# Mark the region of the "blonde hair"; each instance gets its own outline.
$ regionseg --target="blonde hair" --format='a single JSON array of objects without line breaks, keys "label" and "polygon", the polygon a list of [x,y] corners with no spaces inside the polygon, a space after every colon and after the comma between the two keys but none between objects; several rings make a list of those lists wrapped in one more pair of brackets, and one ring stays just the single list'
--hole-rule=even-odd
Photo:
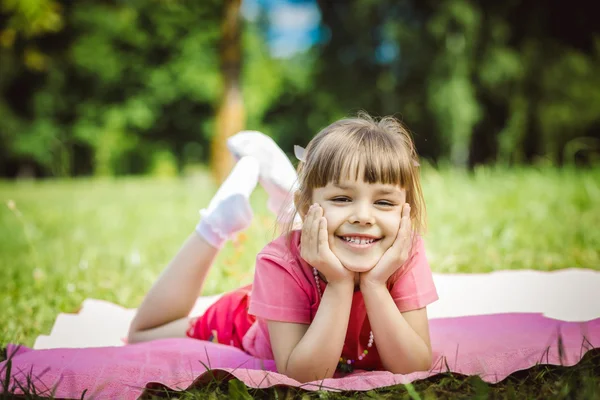
[{"label": "blonde hair", "polygon": [[[414,233],[423,233],[426,227],[425,218],[426,210],[420,182],[418,156],[412,139],[408,131],[396,118],[389,116],[376,120],[365,113],[359,113],[356,118],[343,119],[333,123],[322,130],[310,141],[304,152],[304,156],[298,165],[298,189],[294,197],[296,210],[302,210],[305,215],[312,201],[313,189],[323,187],[332,182],[337,184],[343,178],[361,180],[370,183],[379,183],[397,185],[406,190],[406,202],[411,206],[411,220]],[[291,233],[293,225],[291,221],[286,232]],[[358,176],[362,168],[363,176]]]}]

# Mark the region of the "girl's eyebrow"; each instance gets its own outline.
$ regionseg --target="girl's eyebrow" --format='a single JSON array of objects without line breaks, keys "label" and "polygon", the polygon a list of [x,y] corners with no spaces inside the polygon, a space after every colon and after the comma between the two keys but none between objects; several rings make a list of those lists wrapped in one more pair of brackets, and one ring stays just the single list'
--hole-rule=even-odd
[{"label": "girl's eyebrow", "polygon": [[[378,195],[390,195],[401,194],[401,191],[397,189],[393,188],[380,188],[382,189],[378,189],[375,193]],[[346,185],[339,183],[333,183],[333,186],[339,189],[344,190],[351,190],[354,188],[351,186]]]},{"label": "girl's eyebrow", "polygon": [[381,189],[376,192],[379,195],[391,195],[400,194],[400,191],[392,189]]},{"label": "girl's eyebrow", "polygon": [[350,190],[353,188],[351,187],[346,185],[333,183],[333,187],[334,186],[337,188],[344,190]]}]

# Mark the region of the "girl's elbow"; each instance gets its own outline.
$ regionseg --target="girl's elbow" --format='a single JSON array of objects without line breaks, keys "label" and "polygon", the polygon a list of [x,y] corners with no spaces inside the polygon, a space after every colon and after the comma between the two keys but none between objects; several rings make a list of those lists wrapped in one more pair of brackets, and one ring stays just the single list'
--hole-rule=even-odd
[{"label": "girl's elbow", "polygon": [[137,343],[140,341],[136,331],[132,330],[129,330],[128,334],[126,339],[128,344],[132,344]]},{"label": "girl's elbow", "polygon": [[431,369],[432,363],[432,353],[430,349],[428,349],[428,350],[418,361],[415,366],[415,368],[414,372],[419,371],[427,371]]},{"label": "girl's elbow", "polygon": [[320,381],[324,379],[332,378],[335,372],[335,369],[332,370],[328,369],[324,371],[320,371],[318,368],[302,367],[296,366],[296,368],[286,368],[283,374],[301,383],[305,383],[315,381]]},{"label": "girl's elbow", "polygon": [[293,379],[302,384],[315,381],[321,381],[324,379],[328,379],[333,377],[333,373],[329,373],[321,374],[316,373],[312,374],[309,372],[310,373],[296,374],[293,373],[289,374],[284,374],[289,377]]},{"label": "girl's elbow", "polygon": [[144,338],[143,331],[138,329],[135,325],[131,324],[129,328],[128,333],[126,338],[127,344],[132,344],[139,343],[144,341]]},{"label": "girl's elbow", "polygon": [[431,351],[429,351],[425,357],[423,359],[418,371],[427,371],[431,369],[433,359]]},{"label": "girl's elbow", "polygon": [[409,374],[414,372],[427,371],[431,369],[432,361],[432,357],[431,353],[430,353],[420,358],[415,360],[411,363],[403,363],[400,365],[396,365],[389,369],[389,371],[395,374]]}]

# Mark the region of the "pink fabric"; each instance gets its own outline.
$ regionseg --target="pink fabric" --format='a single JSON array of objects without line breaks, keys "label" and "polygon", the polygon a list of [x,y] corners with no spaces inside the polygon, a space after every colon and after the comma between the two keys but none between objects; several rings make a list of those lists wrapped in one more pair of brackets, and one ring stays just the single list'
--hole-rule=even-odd
[{"label": "pink fabric", "polygon": [[[300,256],[300,231],[293,231],[289,248],[286,237],[280,237],[268,245],[258,254],[249,313],[257,316],[257,323],[250,330],[244,340],[244,349],[254,356],[271,359],[273,356],[265,320],[273,320],[309,324],[316,314],[320,301],[312,269]],[[430,268],[425,253],[423,239],[419,237],[405,265],[394,274],[389,282],[390,292],[400,311],[408,311],[424,307],[438,299]],[[362,293],[358,291],[354,294],[345,345],[342,354],[344,358],[356,359],[366,347],[369,338],[370,326],[368,321]],[[356,361],[355,367],[365,369],[382,369],[380,358],[376,349],[369,349],[369,355],[362,361]],[[325,290],[326,284],[321,281],[321,292]]]},{"label": "pink fabric", "polygon": [[[110,398],[135,399],[145,391],[162,385],[178,390],[207,382],[215,377],[237,377],[250,387],[263,388],[278,385],[301,386],[298,382],[275,372],[274,362],[255,358],[234,347],[193,339],[169,339],[121,347],[69,349],[35,350],[9,345],[8,353],[12,358],[10,390],[15,393],[21,393],[16,382],[26,386],[28,376],[32,378],[37,391],[49,394],[53,391],[56,398],[80,398],[86,389],[86,398]],[[430,321],[435,363],[430,371],[397,376],[388,372],[370,372],[358,371],[342,378],[325,380],[302,385],[307,390],[366,390],[409,382],[449,371],[469,375],[479,375],[485,382],[496,383],[515,371],[526,369],[538,364],[575,365],[589,349],[600,347],[600,319],[584,322],[567,322],[551,319],[535,313],[513,313],[436,319]],[[7,365],[4,361],[0,366],[0,376],[5,376]]]}]

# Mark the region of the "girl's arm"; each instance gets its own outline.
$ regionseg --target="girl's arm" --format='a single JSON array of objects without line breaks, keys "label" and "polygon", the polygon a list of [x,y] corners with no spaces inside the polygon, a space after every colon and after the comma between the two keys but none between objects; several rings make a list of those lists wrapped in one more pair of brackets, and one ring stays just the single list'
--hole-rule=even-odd
[{"label": "girl's arm", "polygon": [[191,318],[188,317],[184,317],[162,325],[157,327],[139,331],[130,330],[127,341],[130,344],[155,340],[169,338],[182,338],[187,337],[186,332],[189,327]]},{"label": "girl's arm", "polygon": [[278,371],[300,382],[308,382],[332,377],[335,372],[344,343],[348,325],[354,287],[354,281],[344,281],[337,283],[329,283],[324,291],[322,300],[314,319],[310,325],[273,321],[268,321],[268,328],[273,352]]},{"label": "girl's arm", "polygon": [[209,269],[218,251],[195,232],[193,232],[156,282],[146,296],[138,310],[130,326],[127,342],[132,343],[168,337],[185,337],[185,333],[188,327],[188,315],[193,307]]},{"label": "girl's arm", "polygon": [[366,273],[361,273],[360,286],[379,355],[386,370],[395,373],[405,374],[430,368],[432,359],[426,308],[405,312],[400,312],[387,287],[387,282],[391,275],[397,271],[399,265],[403,265],[407,260],[415,242],[410,219],[410,204],[404,204],[398,234],[393,244],[383,255],[375,267]]},{"label": "girl's arm", "polygon": [[378,285],[361,282],[361,289],[375,341],[384,369],[396,374],[406,374],[411,372],[428,370],[431,366],[432,356],[429,332],[429,327],[426,308],[405,312],[400,312],[395,303],[385,284]]},{"label": "girl's arm", "polygon": [[322,273],[328,283],[325,289],[318,309],[310,326],[285,322],[269,321],[268,325],[270,340],[278,371],[301,382],[320,380],[334,375],[344,343],[347,330],[354,289],[355,273],[346,269],[330,249],[328,241],[327,221],[323,216],[323,209],[317,204],[313,204],[304,219],[301,240],[301,257],[310,265]]}]

